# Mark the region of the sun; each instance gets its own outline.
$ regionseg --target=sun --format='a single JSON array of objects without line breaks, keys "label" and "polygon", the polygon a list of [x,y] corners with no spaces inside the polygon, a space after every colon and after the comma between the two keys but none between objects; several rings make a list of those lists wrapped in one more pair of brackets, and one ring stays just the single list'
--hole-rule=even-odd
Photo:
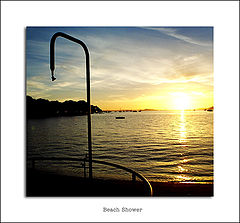
[{"label": "sun", "polygon": [[173,94],[172,92],[173,98],[173,106],[175,110],[185,110],[190,108],[190,98],[188,94],[187,93],[179,92],[174,92]]}]

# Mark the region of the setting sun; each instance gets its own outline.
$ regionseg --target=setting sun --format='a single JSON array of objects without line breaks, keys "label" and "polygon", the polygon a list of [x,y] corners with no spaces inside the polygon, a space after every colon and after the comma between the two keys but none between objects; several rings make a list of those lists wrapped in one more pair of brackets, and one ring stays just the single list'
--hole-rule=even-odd
[{"label": "setting sun", "polygon": [[174,109],[178,110],[182,110],[189,109],[191,105],[190,102],[190,96],[188,94],[181,92],[176,92],[172,93],[172,94],[174,98],[173,101],[173,105]]}]

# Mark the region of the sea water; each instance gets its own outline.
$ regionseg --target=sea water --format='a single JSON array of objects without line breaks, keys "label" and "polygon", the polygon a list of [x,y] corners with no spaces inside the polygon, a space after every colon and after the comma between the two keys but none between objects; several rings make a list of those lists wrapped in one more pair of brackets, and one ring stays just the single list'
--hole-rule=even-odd
[{"label": "sea water", "polygon": [[[172,181],[213,182],[213,112],[203,111],[143,111],[141,112],[116,112],[97,114],[92,114],[92,149],[93,159],[106,161],[124,166],[134,170],[144,175],[148,180],[165,182]],[[73,117],[58,117],[42,119],[33,119],[27,120],[27,157],[44,157],[85,158],[88,153],[87,116],[75,116]],[[42,161],[35,164],[38,168],[42,168],[51,171],[55,171],[66,174],[84,176],[83,162],[61,161],[63,162],[49,161]],[[106,178],[131,179],[131,175],[125,171],[99,164],[93,164],[93,177]],[[88,173],[88,163],[85,163],[86,169],[86,176]],[[126,119],[116,119],[117,116],[122,116]]]}]

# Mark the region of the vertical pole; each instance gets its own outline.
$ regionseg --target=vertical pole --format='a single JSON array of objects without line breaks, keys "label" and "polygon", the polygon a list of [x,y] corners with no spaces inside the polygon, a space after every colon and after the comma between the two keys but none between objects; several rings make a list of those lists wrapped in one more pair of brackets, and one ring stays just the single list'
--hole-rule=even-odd
[{"label": "vertical pole", "polygon": [[33,158],[32,163],[32,168],[34,171],[35,167],[35,160]]},{"label": "vertical pole", "polygon": [[88,51],[84,51],[86,52],[86,67],[87,85],[87,97],[88,115],[88,142],[89,162],[89,179],[92,179],[92,143],[91,134],[92,136],[91,129],[91,111],[90,94],[90,68],[89,55]]}]

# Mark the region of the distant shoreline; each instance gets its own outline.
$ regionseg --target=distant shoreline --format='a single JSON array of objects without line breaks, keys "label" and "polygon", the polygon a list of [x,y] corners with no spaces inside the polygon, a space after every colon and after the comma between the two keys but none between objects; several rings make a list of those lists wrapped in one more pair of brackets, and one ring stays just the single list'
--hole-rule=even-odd
[{"label": "distant shoreline", "polygon": [[157,109],[144,109],[128,110],[129,109],[123,110],[116,110],[118,109],[108,110],[109,109],[105,110],[101,110],[104,112],[137,112],[152,111],[165,111],[165,112],[169,111],[174,112],[189,111],[206,111],[210,109],[211,108],[202,108],[198,109],[193,109],[177,110],[171,110],[163,109],[165,110]]},{"label": "distant shoreline", "polygon": [[[88,106],[87,102],[83,100],[75,101],[70,100],[62,102],[56,101],[50,101],[45,99],[39,98],[40,99],[35,99],[30,96],[26,96],[26,111],[27,119],[40,118],[58,117],[69,116],[81,116],[89,114],[88,110]],[[97,106],[91,105],[91,113],[100,113],[103,111]]]}]

